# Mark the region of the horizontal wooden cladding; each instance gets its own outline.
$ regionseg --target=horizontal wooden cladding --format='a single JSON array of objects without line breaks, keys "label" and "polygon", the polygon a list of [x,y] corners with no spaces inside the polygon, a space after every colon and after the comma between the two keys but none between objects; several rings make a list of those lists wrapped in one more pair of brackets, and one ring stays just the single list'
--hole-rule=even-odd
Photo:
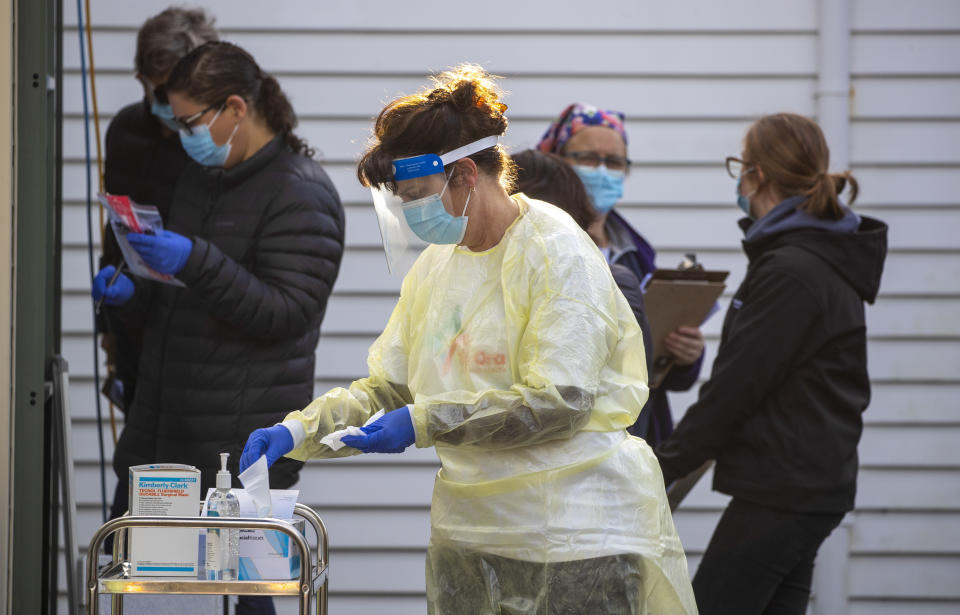
[{"label": "horizontal wooden cladding", "polygon": [[[817,25],[817,3],[812,0],[797,1],[779,0],[760,2],[753,0],[730,0],[721,4],[683,0],[667,3],[609,3],[599,10],[584,11],[581,4],[570,1],[556,2],[552,11],[545,11],[535,3],[514,3],[507,16],[501,11],[474,11],[466,22],[457,11],[438,11],[436,5],[428,0],[417,0],[400,4],[386,0],[374,0],[361,6],[346,2],[319,5],[309,0],[287,0],[279,11],[253,0],[209,0],[203,5],[217,20],[217,26],[227,31],[234,28],[271,30],[370,31],[405,29],[428,33],[434,32],[483,30],[496,32],[509,31],[622,31],[655,32],[659,30],[689,32],[733,32],[814,30]],[[915,0],[908,4],[898,0],[852,0],[851,24],[855,31],[912,31],[960,29],[960,11],[952,0]],[[93,3],[92,23],[97,27],[136,29],[148,17],[169,6],[164,0],[147,2]],[[64,19],[67,26],[76,24],[76,8],[72,3],[64,1]]]},{"label": "horizontal wooden cladding", "polygon": [[[816,72],[816,33],[797,34],[692,34],[572,33],[450,32],[344,32],[312,33],[290,32],[223,32],[222,36],[249,51],[264,70],[284,74],[369,74],[373,77],[386,74],[425,75],[464,62],[478,63],[494,74],[623,76],[630,75],[810,75]],[[135,46],[135,31],[95,31],[94,50],[98,70],[131,71]],[[77,45],[65,49],[65,67],[69,70],[80,69]],[[915,52],[925,59],[925,40]]]},{"label": "horizontal wooden cladding", "polygon": [[[709,207],[733,202],[735,182],[723,171],[722,161],[701,166],[643,166],[632,169],[625,179],[624,189],[625,199],[620,208],[629,214],[631,207],[664,207],[676,205]],[[879,206],[952,206],[957,204],[957,196],[960,192],[960,173],[955,166],[883,166],[854,166],[853,172],[860,183],[861,193],[857,203],[860,207]],[[371,202],[370,190],[360,185],[356,178],[356,168],[351,162],[323,165],[344,203],[351,204],[366,204]],[[64,164],[62,175],[64,200],[70,202],[86,202],[86,167],[80,159]],[[731,203],[729,210],[729,227],[736,229],[736,210]],[[91,165],[91,190],[96,191],[96,165]],[[366,208],[368,216],[373,220],[370,208]]]},{"label": "horizontal wooden cladding", "polygon": [[[712,75],[808,76],[817,73],[817,33],[796,34],[776,33],[697,34],[615,33],[465,33],[377,32],[309,33],[287,32],[224,32],[222,37],[247,49],[268,72],[314,74],[425,74],[464,62],[478,63],[497,75],[589,75],[595,77]],[[851,72],[855,75],[960,75],[960,36],[953,34],[881,34],[855,34],[851,40]],[[129,71],[133,65],[135,31],[96,31],[94,38],[94,56],[100,71]],[[80,69],[78,46],[66,46],[65,67],[71,71]]]},{"label": "horizontal wooden cladding", "polygon": [[860,597],[853,597],[848,604],[848,615],[903,615],[907,613],[911,615],[956,615],[960,610],[960,599],[942,599],[919,596],[917,600],[903,599],[885,599],[881,596],[873,599]]},{"label": "horizontal wooden cladding", "polygon": [[[957,487],[960,474],[956,451],[950,450],[960,431],[957,426],[929,428],[924,427],[890,428],[868,426],[859,449],[861,458],[857,503],[860,510],[943,511],[960,511],[960,491]],[[432,449],[411,449],[401,457],[387,459],[377,455],[352,457],[347,459],[311,461],[302,474],[301,490],[317,489],[317,505],[341,507],[414,507],[430,505],[434,477],[439,466]],[[78,500],[88,502],[99,502],[100,491],[96,468],[96,423],[83,420],[74,425],[75,450],[84,450],[76,457],[81,466],[77,469]],[[705,478],[702,491],[692,492],[684,506],[694,509],[712,509],[723,505],[724,497],[709,491],[710,479]],[[107,429],[107,460],[113,458]],[[108,464],[107,473],[111,485],[115,484],[112,469]],[[112,499],[113,487],[109,486],[108,497]],[[181,460],[161,460],[165,462],[176,462]]]},{"label": "horizontal wooden cladding", "polygon": [[855,76],[916,75],[937,75],[960,76],[960,31],[946,34],[855,34],[851,39],[850,49],[851,55],[851,73]]},{"label": "horizontal wooden cladding", "polygon": [[[960,483],[960,456],[955,443],[960,435],[960,420],[953,424],[941,426],[887,426],[872,424],[866,427],[859,448],[860,463],[864,472],[898,472],[902,470],[913,472],[930,471],[930,478],[942,481],[944,488],[957,488]],[[343,461],[322,461],[312,462],[306,476],[319,472],[335,475],[369,472],[393,475],[398,482],[410,476],[426,476],[428,481],[426,498],[432,485],[432,477],[439,465],[433,449],[411,449],[401,458],[387,460],[379,456],[360,456]],[[95,420],[85,419],[74,422],[73,435],[78,452],[76,458],[78,462],[93,463],[97,460],[97,429]],[[378,502],[407,506],[422,505],[429,500],[418,499],[397,501],[386,498]],[[104,432],[106,459],[112,459],[113,449],[109,428],[105,423]],[[924,508],[916,502],[903,502],[895,507],[910,509]],[[361,505],[364,501],[353,501],[348,498],[339,505]],[[99,497],[99,484],[90,483],[91,493]],[[317,485],[331,477],[325,475],[316,477]],[[109,466],[106,471],[112,475],[113,471]],[[177,462],[181,460],[161,460],[167,462]]]},{"label": "horizontal wooden cladding", "polygon": [[[902,468],[898,469],[861,467],[858,476],[856,507],[858,511],[882,512],[887,511],[919,511],[956,512],[960,507],[960,489],[956,489],[958,473],[956,469]],[[712,470],[697,484],[681,505],[684,510],[712,510],[725,506],[729,497],[711,490]]]},{"label": "horizontal wooden cladding", "polygon": [[[882,558],[897,552],[931,557],[960,554],[960,536],[951,520],[952,513],[900,512],[856,512],[852,513],[851,555],[862,558],[873,557]],[[343,554],[354,552],[371,553],[405,551],[423,552],[430,536],[429,508],[403,509],[384,507],[377,509],[329,509],[308,503],[320,515],[328,529],[334,562]],[[691,555],[704,553],[720,515],[720,509],[705,511],[680,508],[674,515],[674,520],[686,552]],[[95,504],[84,504],[78,508],[77,535],[85,547],[100,522],[100,510]],[[310,503],[323,493],[312,492],[301,483],[301,501]]]},{"label": "horizontal wooden cladding", "polygon": [[[727,155],[738,155],[743,137],[750,124],[749,120],[647,120],[628,118],[629,156],[637,166],[702,165],[718,165]],[[888,164],[893,165],[960,164],[960,121],[854,121],[851,126],[851,161],[853,165]],[[359,155],[366,143],[373,123],[366,119],[339,119],[307,118],[301,120],[297,133],[319,151],[317,159],[339,164],[352,163]],[[548,119],[521,118],[511,121],[509,130],[503,141],[511,153],[535,146],[549,123]],[[64,120],[64,157],[70,164],[82,161],[84,154],[84,135],[82,118],[75,116]],[[101,130],[105,135],[111,115],[101,120]]]},{"label": "horizontal wooden cladding", "polygon": [[[907,295],[956,297],[960,288],[960,254],[949,252],[903,252],[889,255],[885,264],[881,292],[885,295]],[[382,249],[347,249],[334,290],[339,293],[374,294],[399,294],[401,278],[388,273]],[[664,267],[676,266],[683,258],[685,252],[696,251],[699,260],[709,268],[730,271],[727,283],[729,289],[735,289],[742,280],[746,265],[746,258],[736,249],[720,251],[703,250],[692,247],[688,249],[660,250],[657,261]],[[63,270],[63,287],[65,291],[90,291],[90,277],[85,248],[69,248],[64,251]]]},{"label": "horizontal wooden cladding", "polygon": [[[890,382],[872,383],[871,401],[863,417],[866,424],[899,426],[905,428],[905,433],[915,426],[927,425],[931,426],[952,425],[960,423],[960,409],[957,405],[957,401],[960,397],[960,383],[934,383],[927,381],[907,382]],[[669,394],[673,410],[674,419],[679,420],[688,407],[696,401],[699,387],[695,387],[685,392],[673,392]],[[325,380],[317,391],[324,391],[330,388]],[[703,380],[709,377],[709,373],[705,368],[700,375]]]},{"label": "horizontal wooden cladding", "polygon": [[[506,79],[502,85],[509,93],[504,99],[510,108],[507,114],[510,118],[530,117],[555,118],[569,102],[584,100],[621,110],[632,117],[744,118],[774,111],[792,111],[809,115],[813,113],[814,77],[708,77],[696,78],[644,77],[619,79],[586,77],[525,76]],[[280,81],[299,116],[329,116],[373,119],[386,102],[397,96],[415,92],[427,84],[426,72],[423,76],[316,75],[281,75]],[[102,113],[113,113],[128,103],[143,98],[142,87],[129,73],[109,73],[98,76],[97,84]],[[64,113],[82,114],[82,100],[78,73],[70,73],[64,84]]]},{"label": "horizontal wooden cladding", "polygon": [[[868,344],[868,353],[871,377],[879,380],[918,381],[945,381],[955,383],[959,381],[956,367],[960,362],[960,345],[953,339],[903,340],[881,338],[870,340]],[[362,335],[337,337],[327,336],[322,338],[317,350],[316,372],[328,378],[340,378],[351,381],[367,374],[366,361],[368,350],[375,336]],[[83,376],[92,376],[92,345],[88,335],[63,338],[63,354],[71,364],[71,373]],[[716,354],[716,338],[708,338],[705,369],[709,368]]]},{"label": "horizontal wooden cladding", "polygon": [[960,79],[952,77],[948,78],[892,78],[863,77],[852,79],[851,116],[856,119],[880,118],[885,119],[937,118],[957,118],[960,113]]},{"label": "horizontal wooden cladding", "polygon": [[[672,77],[600,78],[578,77],[524,77],[505,79],[504,86],[509,93],[504,99],[510,107],[507,114],[510,119],[538,118],[542,121],[555,118],[569,102],[584,101],[623,111],[629,118],[697,119],[703,120],[752,118],[769,113],[788,111],[813,116],[815,81],[814,77],[701,77],[688,79]],[[314,76],[287,75],[279,78],[300,117],[338,117],[372,120],[386,102],[400,95],[415,92],[427,83],[424,77]],[[960,77],[860,77],[852,80],[851,114],[854,119],[955,119],[960,117]],[[142,88],[130,74],[106,74],[99,76],[97,83],[102,113],[110,114],[143,96]],[[69,74],[64,83],[64,112],[72,117],[82,113],[82,98],[78,74]]]},{"label": "horizontal wooden cladding", "polygon": [[[535,3],[515,3],[507,10],[473,10],[467,19],[462,11],[442,11],[430,0],[413,0],[400,4],[386,0],[372,0],[361,5],[349,2],[318,3],[307,0],[286,0],[279,9],[253,0],[207,0],[203,7],[215,17],[220,28],[350,31],[410,30],[432,34],[446,31],[467,32],[474,30],[492,31],[595,30],[599,31],[638,30],[743,31],[747,30],[794,31],[814,28],[816,21],[816,3],[812,1],[773,0],[759,3],[752,0],[730,0],[720,5],[683,0],[671,3],[611,2],[597,10],[584,11],[580,4],[566,0],[553,4],[550,11]],[[167,7],[165,1],[93,4],[92,23],[97,26],[136,28],[148,17]],[[76,25],[76,8],[65,1],[64,18],[67,25]]]},{"label": "horizontal wooden cladding", "polygon": [[[685,206],[655,205],[623,206],[617,209],[660,250],[679,250],[704,251],[730,249],[739,250],[744,236],[737,223],[742,214],[734,204],[731,190],[731,203],[726,206]],[[939,208],[905,205],[897,207],[854,207],[858,214],[883,220],[889,226],[888,243],[892,251],[916,250],[953,252],[960,249],[960,208]],[[350,248],[380,249],[382,242],[377,220],[372,204],[346,206],[346,245]],[[74,255],[83,252],[88,243],[87,210],[83,205],[67,205],[63,211],[63,243]],[[95,207],[92,211],[94,247],[99,252],[100,243],[98,211]]]},{"label": "horizontal wooden cladding", "polygon": [[[960,337],[960,324],[955,316],[960,312],[960,298],[912,298],[888,297],[867,308],[868,331],[871,336],[884,337],[924,337],[945,336]],[[334,295],[329,302],[322,329],[323,334],[340,336],[355,334],[378,335],[382,330],[396,303],[396,297],[391,295]],[[72,336],[87,333],[91,330],[92,316],[90,296],[83,292],[72,292],[63,296],[62,323],[64,332]],[[709,335],[718,335],[723,320],[718,316],[709,320],[702,329]],[[728,304],[725,298],[720,304],[725,308]]]}]

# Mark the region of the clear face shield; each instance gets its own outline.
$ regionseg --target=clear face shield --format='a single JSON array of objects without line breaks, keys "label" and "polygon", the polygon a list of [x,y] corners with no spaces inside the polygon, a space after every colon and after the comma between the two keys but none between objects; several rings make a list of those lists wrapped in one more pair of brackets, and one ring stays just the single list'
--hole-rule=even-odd
[{"label": "clear face shield", "polygon": [[460,243],[466,230],[468,198],[461,216],[452,216],[443,206],[443,197],[448,190],[449,177],[444,168],[454,162],[470,155],[497,145],[499,137],[495,135],[474,142],[442,155],[426,154],[393,161],[395,192],[384,185],[370,187],[389,271],[395,275],[405,276],[421,252],[431,243]]}]

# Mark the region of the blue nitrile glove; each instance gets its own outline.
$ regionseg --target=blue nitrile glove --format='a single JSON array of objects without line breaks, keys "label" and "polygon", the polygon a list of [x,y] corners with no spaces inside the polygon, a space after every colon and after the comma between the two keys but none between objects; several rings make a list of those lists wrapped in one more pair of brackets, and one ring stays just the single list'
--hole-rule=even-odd
[{"label": "blue nitrile glove", "polygon": [[159,234],[153,235],[138,233],[127,233],[126,238],[150,268],[162,274],[175,275],[183,269],[192,251],[193,243],[190,239],[179,234],[168,230],[162,230]]},{"label": "blue nitrile glove", "polygon": [[348,446],[358,449],[366,453],[374,452],[385,453],[400,453],[416,441],[415,431],[412,422],[409,407],[404,407],[387,413],[372,423],[361,428],[366,436],[342,436],[341,441]]},{"label": "blue nitrile glove", "polygon": [[294,440],[290,430],[282,425],[275,425],[268,428],[257,429],[251,433],[240,457],[239,468],[241,473],[259,459],[261,455],[266,455],[268,467],[281,457],[294,449]]},{"label": "blue nitrile glove", "polygon": [[95,302],[99,302],[102,298],[105,304],[111,306],[117,306],[125,304],[133,295],[135,291],[135,287],[132,281],[128,277],[121,273],[111,285],[107,285],[116,273],[116,268],[111,265],[101,269],[93,280],[92,289],[92,295]]}]

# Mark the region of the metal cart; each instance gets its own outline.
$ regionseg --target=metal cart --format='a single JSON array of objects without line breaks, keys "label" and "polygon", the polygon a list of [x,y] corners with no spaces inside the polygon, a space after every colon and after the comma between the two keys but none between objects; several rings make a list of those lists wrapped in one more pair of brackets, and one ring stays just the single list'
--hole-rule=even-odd
[{"label": "metal cart", "polygon": [[[310,507],[297,503],[293,514],[305,519],[313,527],[317,537],[317,558],[314,564],[306,538],[289,523],[283,520],[259,518],[176,517],[124,516],[108,521],[96,531],[89,545],[86,575],[87,614],[95,615],[99,612],[98,594],[112,594],[111,613],[122,615],[124,594],[187,594],[299,596],[299,615],[309,615],[311,596],[316,600],[316,615],[327,615],[329,546],[326,528],[319,516]],[[183,577],[148,577],[132,576],[126,550],[127,529],[140,527],[187,528],[220,528],[277,530],[289,535],[300,552],[300,576],[294,580],[212,581]],[[106,537],[116,532],[112,560],[98,576],[97,556]]]}]

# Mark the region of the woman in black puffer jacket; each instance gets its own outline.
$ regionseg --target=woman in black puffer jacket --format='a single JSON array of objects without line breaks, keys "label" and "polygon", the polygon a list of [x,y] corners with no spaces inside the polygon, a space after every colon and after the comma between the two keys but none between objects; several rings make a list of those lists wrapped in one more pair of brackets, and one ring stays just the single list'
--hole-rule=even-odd
[{"label": "woman in black puffer jacket", "polygon": [[[120,482],[126,482],[128,466],[153,462],[189,463],[201,469],[203,491],[214,484],[219,452],[229,452],[234,477],[245,438],[255,428],[270,425],[311,401],[319,329],[343,254],[344,213],[336,190],[306,144],[292,133],[296,120],[292,107],[274,78],[261,71],[251,55],[230,43],[208,43],[187,54],[171,71],[166,87],[186,152],[199,164],[190,164],[177,182],[165,231],[158,235],[129,234],[130,241],[152,269],[174,276],[183,287],[123,277],[107,289],[110,267],[100,273],[100,290],[116,318],[143,319],[145,328],[136,394],[113,461]],[[296,483],[301,463],[286,458],[271,467],[271,486],[284,489]]]}]

